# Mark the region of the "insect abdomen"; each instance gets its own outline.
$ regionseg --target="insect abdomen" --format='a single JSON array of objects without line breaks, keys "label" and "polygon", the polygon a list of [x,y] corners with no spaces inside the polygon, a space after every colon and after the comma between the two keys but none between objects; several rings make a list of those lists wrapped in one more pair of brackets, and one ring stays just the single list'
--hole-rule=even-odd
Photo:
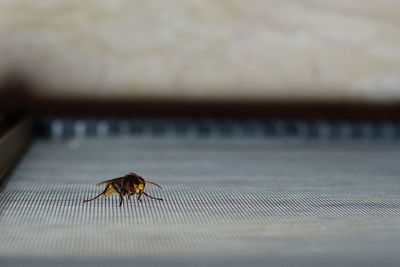
[{"label": "insect abdomen", "polygon": [[117,193],[117,192],[112,184],[108,184],[106,190],[107,191],[103,194],[107,196],[110,195]]}]

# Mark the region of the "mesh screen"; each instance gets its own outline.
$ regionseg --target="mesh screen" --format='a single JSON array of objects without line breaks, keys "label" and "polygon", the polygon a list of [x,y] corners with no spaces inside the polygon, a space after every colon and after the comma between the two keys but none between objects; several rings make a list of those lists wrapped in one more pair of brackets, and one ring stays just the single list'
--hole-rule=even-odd
[{"label": "mesh screen", "polygon": [[[237,265],[249,264],[260,265],[326,266],[347,265],[368,266],[385,265],[400,266],[400,186],[399,144],[278,144],[263,142],[250,142],[198,140],[138,140],[119,138],[90,138],[53,141],[37,140],[24,159],[9,176],[8,182],[0,193],[0,265],[69,265],[74,263],[91,266],[124,264],[135,265]],[[141,203],[131,200],[118,208],[118,197],[102,197],[91,203],[81,203],[85,199],[91,198],[103,189],[94,185],[99,181],[124,175],[133,171],[164,186],[163,191],[149,185],[145,190],[153,195],[163,197],[163,202],[146,199]]]}]

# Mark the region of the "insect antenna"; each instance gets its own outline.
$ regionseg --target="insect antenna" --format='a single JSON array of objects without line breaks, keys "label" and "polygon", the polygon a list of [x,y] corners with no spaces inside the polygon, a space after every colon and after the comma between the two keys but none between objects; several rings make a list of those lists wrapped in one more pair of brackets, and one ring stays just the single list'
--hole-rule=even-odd
[{"label": "insect antenna", "polygon": [[145,180],[145,183],[152,184],[162,189],[163,189],[162,186],[154,182],[148,181]]},{"label": "insect antenna", "polygon": [[164,201],[163,200],[162,198],[157,198],[149,195],[143,191],[142,193],[147,197],[148,197],[152,199]]}]

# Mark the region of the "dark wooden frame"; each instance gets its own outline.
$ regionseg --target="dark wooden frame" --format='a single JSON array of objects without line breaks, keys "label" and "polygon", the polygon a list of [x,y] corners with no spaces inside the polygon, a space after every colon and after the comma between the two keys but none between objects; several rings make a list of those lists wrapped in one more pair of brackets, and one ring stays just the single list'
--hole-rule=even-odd
[{"label": "dark wooden frame", "polygon": [[32,119],[29,117],[25,117],[18,119],[8,127],[4,129],[4,133],[0,137],[0,180],[4,177],[7,172],[13,167],[22,156],[30,144],[32,139]]}]

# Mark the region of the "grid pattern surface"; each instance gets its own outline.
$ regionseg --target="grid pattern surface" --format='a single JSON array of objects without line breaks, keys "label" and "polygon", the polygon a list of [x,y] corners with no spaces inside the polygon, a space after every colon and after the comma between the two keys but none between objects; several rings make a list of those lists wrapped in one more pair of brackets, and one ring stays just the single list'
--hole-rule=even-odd
[{"label": "grid pattern surface", "polygon": [[[145,266],[156,265],[242,265],[247,263],[263,265],[324,266],[350,265],[363,266],[399,266],[400,228],[400,163],[400,145],[391,144],[278,144],[263,142],[240,142],[200,140],[138,140],[119,138],[91,138],[53,141],[37,141],[15,170],[10,174],[8,182],[0,193],[0,265],[67,265],[75,263],[91,266],[125,264]],[[95,202],[81,203],[101,191],[95,184],[106,179],[120,176],[133,171],[166,187],[163,191],[155,187],[145,187],[150,194],[165,198],[163,202],[146,199],[141,203],[131,200],[119,208],[117,197],[102,197]]]}]

